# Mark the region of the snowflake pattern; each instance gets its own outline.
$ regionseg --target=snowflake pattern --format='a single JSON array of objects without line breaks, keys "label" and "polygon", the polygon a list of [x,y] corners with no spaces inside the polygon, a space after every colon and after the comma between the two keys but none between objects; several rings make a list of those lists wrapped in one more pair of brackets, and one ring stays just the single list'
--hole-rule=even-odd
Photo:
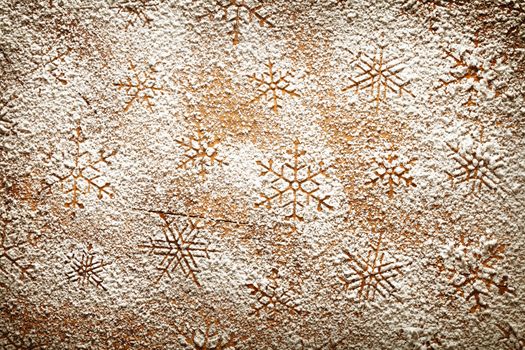
[{"label": "snowflake pattern", "polygon": [[220,138],[211,137],[205,133],[203,129],[199,126],[194,135],[188,138],[175,140],[184,151],[184,159],[178,166],[179,169],[187,169],[190,167],[196,167],[200,176],[204,178],[209,173],[209,169],[216,165],[221,165],[225,164],[224,160],[219,156],[218,148],[220,143]]},{"label": "snowflake pattern", "polygon": [[211,21],[219,15],[221,20],[232,26],[232,29],[226,34],[233,36],[233,45],[237,45],[239,43],[241,34],[241,25],[244,23],[248,23],[255,19],[256,19],[261,27],[266,25],[270,28],[274,26],[269,20],[269,16],[263,14],[262,10],[265,5],[259,4],[257,0],[253,0],[258,4],[254,5],[249,5],[247,0],[214,0],[215,4],[210,8],[206,8],[206,14],[196,17],[200,20],[206,17]]},{"label": "snowflake pattern", "polygon": [[342,283],[345,291],[349,290],[352,291],[357,290],[357,299],[374,300],[377,293],[384,298],[394,294],[396,287],[391,280],[402,274],[402,269],[411,263],[408,261],[400,261],[396,259],[386,260],[385,253],[381,251],[381,247],[383,232],[380,230],[377,242],[370,242],[370,248],[365,258],[358,256],[343,248],[344,260],[348,268],[339,279]]},{"label": "snowflake pattern", "polygon": [[286,162],[279,167],[275,168],[273,160],[269,160],[266,164],[260,161],[256,163],[264,169],[260,172],[260,176],[272,175],[271,186],[272,193],[268,195],[261,193],[262,200],[254,205],[257,207],[264,206],[269,209],[272,207],[272,203],[276,201],[284,208],[291,208],[291,214],[284,217],[288,220],[293,220],[304,221],[304,218],[298,213],[299,209],[309,205],[311,200],[317,203],[317,211],[321,211],[325,208],[331,210],[334,208],[327,201],[331,195],[322,196],[318,194],[320,187],[319,176],[327,176],[326,172],[328,168],[322,161],[317,164],[316,170],[312,170],[312,166],[303,163],[300,159],[307,152],[303,150],[299,150],[300,140],[294,140],[294,149],[287,152],[293,159],[293,163]]},{"label": "snowflake pattern", "polygon": [[500,295],[507,293],[513,293],[508,284],[508,276],[504,275],[498,279],[498,274],[497,263],[505,258],[504,254],[506,246],[495,241],[487,241],[483,238],[473,247],[474,242],[466,240],[465,235],[461,235],[460,239],[444,251],[439,258],[439,267],[441,272],[447,276],[449,282],[457,294],[468,302],[472,299],[474,303],[469,310],[470,314],[479,311],[488,307],[487,303],[481,297],[488,297],[492,287],[496,287]]},{"label": "snowflake pattern", "polygon": [[47,190],[51,191],[53,187],[59,184],[62,192],[67,195],[71,195],[71,200],[65,203],[65,207],[72,208],[84,208],[84,204],[80,200],[81,197],[90,193],[94,189],[96,190],[98,199],[102,199],[106,195],[112,198],[113,194],[110,188],[110,183],[100,181],[104,174],[100,167],[103,165],[111,165],[110,158],[116,154],[115,150],[111,151],[99,150],[98,154],[94,159],[88,151],[82,151],[82,144],[87,140],[81,131],[80,121],[69,140],[74,143],[74,151],[72,157],[72,162],[65,160],[64,164],[66,169],[65,174],[52,174],[52,176],[56,180],[45,185],[42,191]]},{"label": "snowflake pattern", "polygon": [[159,239],[150,238],[149,242],[139,245],[139,248],[148,249],[150,254],[163,257],[160,264],[155,268],[161,272],[156,282],[157,284],[165,274],[169,279],[173,271],[180,270],[187,277],[191,278],[197,286],[201,286],[197,276],[200,271],[197,262],[202,259],[210,259],[210,253],[219,251],[209,247],[207,242],[198,236],[203,227],[197,221],[188,218],[185,222],[177,222],[176,218],[171,218],[161,212],[159,215],[163,222],[163,237]]},{"label": "snowflake pattern", "polygon": [[258,77],[255,73],[249,77],[256,86],[257,96],[250,102],[258,102],[265,99],[269,107],[276,113],[282,108],[281,100],[287,95],[295,97],[299,96],[292,84],[291,79],[295,78],[291,72],[282,72],[275,68],[272,62],[268,62],[266,66],[269,70]]},{"label": "snowflake pattern", "polygon": [[157,67],[158,63],[151,65],[146,69],[141,71],[134,64],[130,62],[130,75],[125,79],[114,84],[119,91],[124,91],[127,97],[126,106],[125,104],[124,112],[126,112],[130,109],[134,102],[140,103],[151,112],[154,105],[153,100],[155,96],[162,94],[168,91],[165,87],[159,86],[156,77],[158,72]]},{"label": "snowflake pattern", "polygon": [[151,25],[152,20],[147,14],[147,10],[157,10],[157,4],[150,0],[123,0],[110,7],[115,10],[117,15],[122,15],[126,22],[125,30],[127,30],[131,27],[140,26],[146,27]]},{"label": "snowflake pattern", "polygon": [[525,349],[525,338],[519,336],[519,335],[511,324],[508,324],[504,326],[500,325],[497,325],[502,335],[501,334],[500,340],[503,344],[507,350],[521,350]]},{"label": "snowflake pattern", "polygon": [[504,165],[501,156],[493,154],[489,147],[480,142],[468,142],[462,145],[457,145],[447,142],[446,144],[452,152],[448,155],[455,161],[455,165],[452,171],[445,171],[452,183],[452,187],[455,188],[455,182],[460,183],[465,183],[470,186],[469,194],[476,192],[481,192],[484,187],[490,190],[494,191],[498,188],[505,190],[502,186],[502,177],[497,171]]},{"label": "snowflake pattern", "polygon": [[300,304],[296,301],[297,298],[295,293],[282,287],[280,281],[277,269],[272,269],[270,276],[262,283],[257,282],[246,284],[247,287],[251,290],[250,294],[256,297],[256,302],[250,306],[252,307],[251,315],[261,316],[264,312],[268,317],[273,318],[278,313],[285,311],[287,311],[292,314],[301,314],[304,312],[299,308]]},{"label": "snowflake pattern", "polygon": [[406,87],[411,82],[402,80],[400,75],[405,68],[399,59],[384,59],[384,48],[387,46],[379,46],[379,52],[371,56],[364,52],[361,52],[358,57],[357,69],[359,70],[356,76],[350,78],[351,84],[341,90],[345,92],[354,88],[357,94],[360,90],[369,89],[369,95],[373,98],[368,102],[375,102],[377,112],[381,103],[385,101],[389,92],[400,95],[406,93],[414,97],[413,93]]},{"label": "snowflake pattern", "polygon": [[72,252],[68,257],[67,263],[70,269],[66,274],[67,277],[70,282],[77,282],[79,285],[84,286],[88,283],[98,288],[102,288],[103,290],[107,290],[103,283],[104,282],[102,276],[105,266],[109,265],[109,263],[105,262],[101,259],[96,258],[95,253],[83,250],[79,257]]},{"label": "snowflake pattern", "polygon": [[445,49],[446,58],[452,58],[453,64],[449,69],[446,78],[440,78],[438,83],[436,89],[446,88],[450,85],[456,85],[460,84],[464,87],[464,91],[468,96],[467,101],[463,103],[463,106],[470,106],[477,105],[477,100],[476,96],[483,91],[487,93],[495,93],[495,88],[494,84],[495,76],[495,72],[489,65],[482,62],[471,53],[467,52],[460,54],[456,54]]},{"label": "snowflake pattern", "polygon": [[413,177],[409,175],[411,167],[415,161],[415,159],[404,160],[393,146],[389,145],[387,148],[386,155],[382,154],[376,156],[373,160],[371,166],[371,172],[370,179],[364,184],[379,184],[387,187],[387,193],[389,198],[392,198],[396,192],[396,188],[403,185],[406,187],[416,187]]},{"label": "snowflake pattern", "polygon": [[236,349],[238,342],[238,338],[231,334],[226,334],[222,332],[217,321],[213,322],[206,320],[204,328],[199,328],[190,332],[184,332],[178,331],[181,335],[182,344],[187,348],[198,350],[232,350]]},{"label": "snowflake pattern", "polygon": [[26,277],[32,279],[34,278],[31,272],[33,265],[25,262],[26,258],[23,254],[22,247],[29,243],[27,240],[18,240],[14,238],[12,233],[9,228],[10,222],[7,220],[3,220],[0,240],[0,271],[7,276],[16,271],[22,279]]}]

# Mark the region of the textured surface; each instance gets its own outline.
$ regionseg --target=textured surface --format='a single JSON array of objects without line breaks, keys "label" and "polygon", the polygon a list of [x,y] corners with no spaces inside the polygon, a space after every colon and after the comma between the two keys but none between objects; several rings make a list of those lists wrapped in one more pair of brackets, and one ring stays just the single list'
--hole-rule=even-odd
[{"label": "textured surface", "polygon": [[0,248],[0,348],[11,349],[523,349],[525,344],[524,275],[524,76],[525,8],[521,1],[410,0],[406,1],[210,0],[28,1],[0,0],[0,138],[1,243]]}]

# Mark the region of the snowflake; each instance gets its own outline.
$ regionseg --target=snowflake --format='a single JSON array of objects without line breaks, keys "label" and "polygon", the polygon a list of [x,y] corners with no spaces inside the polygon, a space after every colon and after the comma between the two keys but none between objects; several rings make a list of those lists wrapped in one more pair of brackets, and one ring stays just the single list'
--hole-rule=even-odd
[{"label": "snowflake", "polygon": [[513,292],[508,285],[508,276],[505,275],[498,280],[497,262],[504,259],[504,253],[506,246],[493,241],[486,241],[482,238],[476,248],[472,246],[473,242],[467,242],[463,234],[458,242],[447,248],[439,258],[440,268],[441,272],[445,272],[448,277],[449,282],[454,288],[457,294],[462,297],[468,302],[473,299],[475,304],[468,310],[471,313],[487,308],[487,304],[482,300],[482,296],[489,296],[491,287],[496,287],[500,295]]},{"label": "snowflake", "polygon": [[11,120],[8,116],[8,110],[10,103],[18,97],[15,95],[11,95],[8,99],[4,100],[0,100],[0,136],[6,136],[14,133],[14,129],[17,124]]},{"label": "snowflake", "polygon": [[210,20],[212,20],[220,14],[220,20],[232,25],[232,30],[227,33],[229,35],[233,35],[233,44],[236,45],[239,43],[241,33],[240,32],[242,23],[248,23],[252,21],[252,19],[256,19],[261,27],[266,25],[270,28],[274,26],[269,20],[269,16],[266,16],[261,13],[261,9],[265,6],[260,4],[252,6],[248,5],[247,0],[215,0],[215,5],[211,8],[206,9],[206,14],[196,17],[200,20],[206,16]]},{"label": "snowflake", "polygon": [[197,262],[204,258],[209,259],[212,252],[218,252],[218,250],[209,248],[208,243],[199,237],[199,232],[202,228],[199,224],[190,218],[184,223],[178,223],[175,219],[171,219],[165,214],[158,214],[163,221],[163,237],[159,239],[154,239],[150,238],[149,242],[141,245],[138,247],[149,249],[149,253],[155,255],[163,257],[160,263],[156,268],[162,272],[157,279],[157,284],[165,274],[171,279],[171,273],[178,269],[187,277],[191,277],[197,286],[201,286],[197,277],[197,273],[200,272]]},{"label": "snowflake", "polygon": [[380,184],[388,187],[388,197],[392,198],[396,192],[396,188],[403,184],[407,187],[416,187],[416,185],[413,181],[413,177],[409,175],[410,170],[412,165],[415,161],[415,159],[403,160],[394,147],[390,145],[387,149],[386,155],[377,155],[372,162],[372,172],[369,180],[365,184]]},{"label": "snowflake", "polygon": [[[263,168],[260,176],[264,176],[268,174],[272,175],[273,179],[271,185],[272,194],[268,195],[261,193],[262,200],[254,205],[257,207],[264,205],[269,209],[273,201],[278,200],[280,205],[284,208],[291,207],[292,211],[290,215],[284,216],[288,220],[295,220],[302,221],[305,219],[298,214],[298,209],[310,204],[311,199],[317,203],[317,210],[322,211],[324,207],[330,210],[334,208],[326,202],[330,197],[330,194],[322,197],[317,194],[320,189],[319,175],[326,176],[327,168],[322,161],[318,163],[318,170],[312,170],[312,167],[301,162],[299,158],[306,154],[305,150],[299,150],[300,141],[294,140],[294,150],[289,150],[287,153],[293,157],[293,163],[286,162],[275,170],[273,161],[269,160],[267,165],[260,161],[256,163]],[[284,197],[287,197],[287,202],[283,203]]]},{"label": "snowflake", "polygon": [[151,111],[154,104],[152,100],[157,94],[162,94],[168,90],[161,86],[157,86],[156,75],[158,71],[156,67],[157,63],[149,66],[146,70],[138,71],[136,66],[130,62],[130,75],[124,80],[119,81],[118,83],[114,83],[118,90],[124,90],[128,98],[123,112],[127,112],[135,101],[142,104],[143,106]]},{"label": "snowflake", "polygon": [[39,70],[42,69],[51,76],[57,81],[64,85],[68,85],[68,81],[66,80],[65,73],[63,69],[63,65],[68,62],[67,61],[70,57],[72,52],[72,48],[66,47],[52,47],[41,55],[40,61],[37,67],[28,73],[30,74]]},{"label": "snowflake", "polygon": [[300,95],[296,91],[296,89],[291,87],[291,83],[290,78],[294,78],[292,74],[288,72],[283,73],[276,69],[270,61],[266,66],[268,68],[268,72],[263,73],[259,78],[255,73],[249,78],[256,84],[256,88],[258,95],[250,102],[258,102],[265,97],[269,107],[271,107],[273,111],[277,113],[280,108],[282,108],[281,101],[285,95],[297,97]]},{"label": "snowflake", "polygon": [[[21,252],[22,247],[29,242],[25,240],[15,240],[9,230],[9,221],[3,220],[0,245],[0,271],[6,275],[9,275],[11,270],[14,270],[18,272],[21,278],[28,277],[32,279],[34,278],[30,272],[33,268],[32,264],[24,263],[25,257]],[[7,268],[9,264],[12,268]]]},{"label": "snowflake", "polygon": [[452,182],[454,188],[454,179],[460,183],[466,183],[471,185],[470,194],[476,191],[480,192],[484,186],[491,190],[495,190],[502,182],[502,177],[496,172],[503,166],[502,157],[497,155],[493,155],[489,148],[480,142],[470,142],[462,147],[446,142],[452,152],[450,156],[456,163],[451,172],[445,171]]},{"label": "snowflake", "polygon": [[467,106],[477,105],[473,97],[483,91],[494,92],[495,89],[493,84],[495,72],[490,66],[479,61],[480,60],[471,53],[464,52],[460,55],[455,54],[445,49],[446,58],[451,58],[454,62],[453,66],[451,66],[446,78],[440,79],[436,89],[445,88],[452,84],[462,84],[465,88],[464,92],[468,95],[468,100],[462,105]]},{"label": "snowflake", "polygon": [[67,195],[71,195],[71,201],[65,203],[65,206],[73,208],[84,208],[84,204],[80,200],[80,196],[89,194],[93,188],[96,189],[98,198],[102,199],[105,194],[112,198],[113,194],[110,190],[110,184],[107,182],[101,183],[100,179],[103,175],[103,171],[99,168],[102,164],[111,165],[109,158],[115,155],[117,151],[112,151],[108,152],[101,149],[94,160],[88,151],[81,151],[81,146],[86,140],[81,129],[80,121],[74,131],[73,135],[69,140],[75,144],[72,162],[68,161],[64,164],[66,168],[65,174],[51,174],[57,180],[47,184],[42,191],[47,189],[51,190],[56,184],[60,184],[60,188],[63,193]]},{"label": "snowflake", "polygon": [[382,231],[380,231],[377,243],[371,242],[370,249],[365,257],[356,256],[344,248],[343,252],[345,256],[344,260],[348,265],[349,270],[345,271],[339,278],[342,283],[345,290],[357,290],[357,297],[360,299],[374,300],[376,293],[385,298],[389,295],[393,294],[396,288],[391,280],[402,274],[402,269],[411,263],[407,261],[403,262],[396,260],[385,260],[385,253],[380,251],[382,240]]},{"label": "snowflake", "polygon": [[521,350],[525,349],[525,338],[520,337],[519,335],[511,324],[507,324],[509,325],[503,326],[498,325],[498,327],[503,336],[500,339],[504,345],[505,349],[512,350]]},{"label": "snowflake", "polygon": [[385,60],[383,57],[383,51],[386,46],[380,46],[379,54],[376,52],[373,57],[363,52],[361,52],[358,58],[360,58],[357,67],[360,70],[354,78],[350,78],[351,84],[342,89],[343,92],[355,88],[356,94],[360,90],[364,90],[369,89],[369,93],[373,98],[368,102],[376,102],[376,110],[378,110],[380,103],[387,99],[387,92],[392,92],[400,95],[404,92],[414,97],[414,95],[405,87],[410,83],[404,81],[399,75],[405,68],[398,59]]},{"label": "snowflake", "polygon": [[224,160],[219,157],[218,148],[220,141],[218,138],[212,138],[205,134],[202,128],[198,127],[198,128],[194,136],[185,139],[175,140],[184,150],[184,160],[179,164],[178,168],[187,169],[191,166],[199,168],[199,175],[204,178],[209,171],[209,168],[215,166],[215,164],[222,165],[224,164]]},{"label": "snowflake", "polygon": [[157,10],[157,5],[150,0],[122,0],[110,8],[117,10],[117,15],[122,13],[125,18],[126,22],[125,30],[127,30],[131,27],[141,25],[144,27],[151,25],[152,19],[147,16],[146,11],[149,9]]},{"label": "snowflake", "polygon": [[278,270],[273,268],[271,274],[264,283],[250,283],[246,285],[251,291],[250,294],[254,296],[257,301],[251,306],[253,310],[249,314],[259,316],[264,312],[270,317],[273,318],[278,312],[287,311],[293,314],[302,314],[298,304],[294,299],[296,299],[295,293],[292,292],[282,287],[279,282]]},{"label": "snowflake", "polygon": [[213,349],[214,350],[233,350],[237,348],[238,339],[232,335],[226,335],[220,329],[217,321],[213,322],[206,320],[204,329],[199,329],[191,331],[190,333],[179,331],[182,336],[182,342],[185,347],[197,350]]},{"label": "snowflake", "polygon": [[105,266],[109,265],[109,263],[105,263],[102,259],[97,259],[94,253],[84,251],[81,254],[80,258],[73,253],[68,256],[68,263],[71,269],[71,270],[66,273],[67,278],[72,282],[76,282],[83,286],[87,283],[89,283],[98,288],[102,288],[103,290],[107,290],[103,283],[103,279],[101,276]]}]

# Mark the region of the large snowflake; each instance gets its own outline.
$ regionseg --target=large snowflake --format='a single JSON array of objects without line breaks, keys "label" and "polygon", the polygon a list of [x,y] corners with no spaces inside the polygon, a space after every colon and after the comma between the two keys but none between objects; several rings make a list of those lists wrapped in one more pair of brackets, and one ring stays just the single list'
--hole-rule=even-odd
[{"label": "large snowflake", "polygon": [[291,79],[294,75],[289,72],[281,72],[275,68],[272,62],[268,62],[266,66],[269,70],[258,77],[255,73],[249,78],[256,84],[256,88],[257,96],[250,102],[257,102],[265,98],[268,104],[268,105],[276,114],[280,108],[282,108],[281,102],[284,96],[288,95],[295,97],[299,96],[295,88],[293,88]]},{"label": "large snowflake", "polygon": [[462,105],[466,106],[477,105],[477,95],[481,92],[488,94],[496,94],[494,83],[496,72],[490,65],[482,61],[471,52],[466,51],[460,54],[456,54],[445,49],[446,58],[452,59],[453,63],[448,72],[445,78],[440,78],[436,89],[446,88],[450,85],[459,85],[464,88],[464,92],[468,97],[467,101]]},{"label": "large snowflake", "polygon": [[103,284],[102,274],[105,266],[109,265],[109,263],[97,258],[94,253],[87,251],[81,251],[80,257],[73,253],[68,256],[68,262],[70,269],[66,274],[67,278],[72,282],[77,282],[78,284],[83,286],[89,283],[94,286],[106,290],[106,288]]},{"label": "large snowflake", "polygon": [[220,143],[220,139],[212,137],[204,133],[203,129],[199,127],[193,136],[187,138],[175,140],[184,151],[184,159],[178,166],[178,168],[187,169],[191,166],[197,168],[201,177],[205,177],[211,167],[224,164],[224,160],[219,155],[218,148]]},{"label": "large snowflake", "polygon": [[269,194],[261,193],[262,200],[254,205],[257,207],[266,206],[269,210],[276,201],[284,208],[291,208],[291,214],[284,217],[288,220],[295,220],[302,221],[305,219],[298,213],[299,209],[309,205],[311,201],[316,203],[318,212],[324,209],[334,209],[327,202],[331,195],[323,196],[319,194],[320,190],[320,177],[325,176],[328,168],[322,161],[316,164],[315,171],[312,166],[304,164],[300,158],[306,154],[306,151],[299,149],[300,142],[296,139],[293,150],[287,152],[292,158],[292,162],[286,162],[279,167],[275,167],[273,160],[269,160],[266,164],[261,161],[257,161],[257,164],[263,168],[260,176],[271,175],[271,190]]},{"label": "large snowflake", "polygon": [[250,294],[256,297],[256,302],[252,306],[252,312],[249,314],[259,316],[264,312],[268,317],[273,318],[275,314],[283,311],[287,311],[293,314],[301,314],[302,312],[299,307],[296,294],[290,290],[284,288],[281,284],[277,269],[272,269],[271,275],[262,283],[255,282],[245,285],[251,290]]},{"label": "large snowflake", "polygon": [[495,241],[488,241],[481,239],[478,244],[472,241],[467,241],[463,234],[458,241],[445,249],[439,259],[439,265],[440,271],[448,277],[448,280],[455,290],[457,294],[469,302],[473,299],[473,304],[469,310],[472,313],[488,307],[487,303],[482,298],[483,296],[488,297],[492,288],[496,288],[500,295],[513,292],[508,284],[508,276],[504,275],[500,278],[498,275],[498,268],[497,263],[505,258],[503,254],[505,252],[506,246]]},{"label": "large snowflake", "polygon": [[33,278],[31,271],[33,269],[33,265],[25,262],[26,258],[23,253],[23,246],[27,244],[28,240],[20,240],[15,238],[10,230],[10,222],[6,220],[3,220],[2,225],[2,230],[0,233],[0,271],[6,275],[10,275],[11,273],[16,272],[23,278],[26,277]]},{"label": "large snowflake", "polygon": [[480,192],[483,187],[493,191],[500,187],[504,190],[502,186],[502,177],[497,171],[503,166],[502,157],[492,152],[489,147],[480,142],[469,142],[464,144],[456,145],[448,142],[446,143],[451,152],[450,157],[455,161],[455,165],[452,171],[445,171],[454,186],[454,179],[459,183],[465,183],[471,187],[469,193]]},{"label": "large snowflake", "polygon": [[233,36],[233,44],[236,45],[240,42],[241,28],[242,23],[248,23],[255,19],[257,20],[260,26],[264,26],[273,27],[273,25],[269,20],[269,16],[262,13],[264,5],[260,4],[258,0],[214,0],[210,8],[206,8],[206,14],[202,15],[198,17],[199,20],[207,16],[211,20],[219,16],[221,21],[225,21],[227,24],[231,24],[232,28],[227,34]]},{"label": "large snowflake", "polygon": [[401,95],[404,92],[414,97],[412,92],[407,89],[408,81],[404,81],[400,75],[405,68],[401,62],[397,58],[387,59],[384,58],[384,46],[380,46],[379,52],[371,56],[364,52],[359,53],[359,60],[357,66],[358,71],[357,75],[350,79],[351,84],[342,89],[343,92],[353,89],[357,92],[361,90],[369,90],[369,94],[372,98],[369,102],[376,102],[376,110],[379,109],[380,103],[385,101],[389,92]]},{"label": "large snowflake", "polygon": [[73,208],[84,208],[84,204],[80,200],[81,196],[88,194],[95,190],[99,199],[102,199],[104,195],[113,197],[113,193],[110,188],[110,183],[101,181],[104,174],[100,167],[103,165],[110,165],[111,163],[109,159],[115,155],[116,151],[99,150],[97,156],[93,157],[91,153],[82,150],[82,144],[87,140],[83,134],[79,123],[73,132],[73,136],[69,139],[74,145],[74,149],[71,160],[64,159],[65,172],[50,174],[55,180],[45,186],[43,190],[51,190],[54,186],[59,185],[62,192],[67,195],[71,196],[71,200],[65,203],[65,206]]},{"label": "large snowflake", "polygon": [[379,154],[373,158],[370,178],[365,184],[378,184],[387,187],[387,193],[389,198],[392,198],[396,192],[396,188],[404,185],[407,187],[416,187],[413,177],[409,173],[412,165],[415,161],[415,159],[403,159],[393,146],[389,146],[385,154]]},{"label": "large snowflake", "polygon": [[402,274],[402,269],[410,263],[409,261],[399,261],[396,259],[386,259],[385,253],[381,251],[382,235],[382,231],[380,231],[377,242],[371,242],[369,250],[365,257],[356,255],[345,249],[343,251],[345,256],[344,261],[348,268],[339,278],[342,283],[345,290],[357,290],[357,297],[360,299],[374,300],[376,293],[385,298],[396,290],[396,286],[390,281]]},{"label": "large snowflake", "polygon": [[139,247],[148,249],[150,254],[163,257],[156,268],[161,272],[157,280],[158,283],[165,275],[171,278],[171,273],[179,269],[186,277],[190,277],[198,287],[200,284],[197,275],[200,270],[197,263],[201,259],[209,259],[212,252],[217,252],[218,250],[209,247],[207,242],[199,237],[199,233],[202,228],[194,219],[188,219],[181,222],[177,219],[168,217],[166,214],[158,214],[163,222],[163,237],[154,239],[150,238],[149,242],[140,245]]},{"label": "large snowflake", "polygon": [[128,77],[114,84],[118,90],[124,91],[127,97],[126,106],[125,104],[124,112],[126,112],[130,109],[134,102],[141,103],[143,106],[151,111],[154,105],[153,101],[154,97],[167,91],[167,89],[158,85],[156,76],[158,72],[157,68],[157,64],[149,65],[147,69],[143,70],[139,70],[133,63],[130,63],[130,73]]}]

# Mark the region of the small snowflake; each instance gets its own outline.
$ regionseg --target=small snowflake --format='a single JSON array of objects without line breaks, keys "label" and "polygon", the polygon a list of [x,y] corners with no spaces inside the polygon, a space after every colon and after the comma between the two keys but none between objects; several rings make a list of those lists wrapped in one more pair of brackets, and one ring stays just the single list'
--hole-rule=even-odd
[{"label": "small snowflake", "polygon": [[269,20],[269,16],[265,15],[261,12],[264,6],[260,4],[253,6],[247,4],[246,0],[212,0],[216,3],[210,8],[206,8],[206,14],[196,17],[200,20],[206,17],[210,20],[212,20],[220,14],[220,20],[232,25],[232,29],[227,34],[233,36],[233,44],[236,45],[240,42],[241,28],[242,23],[248,23],[255,19],[256,19],[261,27],[265,25],[269,27],[273,27],[273,24]]},{"label": "small snowflake", "polygon": [[157,280],[158,283],[164,275],[171,279],[171,273],[179,269],[186,277],[190,277],[196,285],[200,287],[200,283],[196,275],[200,272],[198,265],[198,261],[202,259],[210,259],[210,253],[219,251],[215,249],[209,248],[207,242],[199,237],[202,228],[195,220],[191,219],[180,221],[165,214],[158,214],[163,222],[163,237],[154,239],[150,238],[149,242],[140,245],[139,247],[148,249],[150,254],[163,257],[160,263],[156,268],[161,272]]},{"label": "small snowflake", "polygon": [[10,222],[7,220],[3,220],[2,226],[2,230],[0,233],[0,271],[6,275],[10,275],[11,272],[16,271],[20,276],[22,278],[28,277],[33,278],[31,271],[33,269],[33,265],[25,262],[26,258],[23,254],[23,246],[27,244],[28,240],[20,240],[15,238],[9,228]]},{"label": "small snowflake", "polygon": [[495,287],[500,295],[507,293],[513,293],[508,284],[508,276],[504,275],[499,279],[497,263],[505,258],[503,254],[505,252],[506,246],[495,241],[487,241],[482,237],[478,243],[471,241],[467,241],[463,234],[458,241],[448,247],[441,255],[439,259],[440,269],[448,278],[449,282],[455,290],[458,295],[462,297],[469,303],[472,299],[474,304],[468,311],[472,313],[488,307],[482,296],[489,297],[491,288]]},{"label": "small snowflake", "polygon": [[123,112],[126,112],[130,109],[134,102],[141,103],[143,106],[151,111],[154,105],[153,100],[156,95],[166,93],[167,89],[157,84],[156,75],[158,73],[157,64],[151,65],[145,70],[140,70],[132,63],[130,63],[130,75],[126,78],[114,84],[118,90],[123,90],[127,97],[126,105]]},{"label": "small snowflake", "polygon": [[253,311],[249,314],[259,316],[263,313],[266,313],[269,317],[273,318],[276,313],[287,311],[293,314],[303,314],[299,307],[295,293],[283,287],[282,287],[277,269],[272,269],[271,275],[262,283],[250,283],[246,285],[251,291],[250,294],[254,296],[257,300],[252,306]]},{"label": "small snowflake", "polygon": [[494,191],[499,187],[505,190],[501,187],[502,183],[502,176],[497,171],[503,166],[502,157],[492,152],[491,148],[481,142],[473,142],[468,138],[467,142],[459,145],[454,145],[451,143],[446,143],[448,147],[452,152],[450,156],[456,163],[452,171],[445,171],[452,182],[453,187],[455,179],[459,183],[465,183],[470,186],[470,193],[481,192],[482,188],[486,188]]},{"label": "small snowflake", "polygon": [[402,274],[402,269],[410,263],[408,261],[402,262],[395,259],[391,259],[387,260],[385,253],[381,252],[382,234],[381,230],[376,244],[372,243],[366,257],[361,257],[352,253],[347,250],[342,250],[345,256],[344,261],[349,269],[339,278],[342,283],[345,290],[357,290],[357,297],[360,299],[374,300],[376,293],[384,298],[391,294],[397,289],[391,280]]},{"label": "small snowflake", "polygon": [[303,208],[308,205],[313,201],[317,204],[317,210],[321,211],[325,208],[330,210],[334,208],[326,202],[330,197],[330,195],[323,196],[319,195],[321,183],[319,181],[320,176],[326,176],[326,172],[328,168],[322,161],[318,163],[315,171],[312,166],[303,163],[300,158],[306,154],[306,151],[299,149],[300,142],[296,139],[293,150],[286,152],[292,157],[292,162],[286,162],[279,167],[275,168],[273,160],[269,160],[266,164],[257,160],[257,164],[263,168],[261,176],[271,175],[271,194],[261,193],[262,200],[254,205],[257,207],[264,206],[270,210],[273,202],[277,201],[284,208],[291,208],[291,214],[284,217],[288,220],[294,220],[303,221],[304,219],[298,212],[300,208]]},{"label": "small snowflake", "polygon": [[109,263],[105,263],[102,259],[97,259],[94,253],[83,250],[79,257],[73,253],[68,256],[68,264],[71,270],[66,273],[67,278],[72,282],[78,282],[78,284],[83,286],[88,283],[98,288],[102,288],[103,290],[107,290],[103,283],[102,274],[105,266],[109,265]]},{"label": "small snowflake", "polygon": [[59,185],[62,192],[67,195],[71,195],[71,200],[65,203],[65,207],[76,208],[84,208],[84,204],[80,200],[81,196],[89,194],[94,189],[96,190],[98,199],[102,199],[105,194],[111,198],[113,195],[109,183],[100,181],[104,174],[100,167],[102,165],[110,165],[111,163],[109,159],[115,155],[116,151],[110,151],[100,150],[95,158],[88,152],[82,150],[82,145],[86,140],[84,136],[79,122],[73,133],[72,137],[69,139],[74,145],[72,160],[64,160],[66,171],[62,173],[50,175],[56,180],[47,184],[42,191],[47,190],[51,191],[54,186]]},{"label": "small snowflake", "polygon": [[359,56],[359,61],[357,65],[359,72],[355,77],[350,78],[351,84],[342,89],[343,92],[353,89],[357,92],[361,90],[369,90],[369,94],[372,98],[371,102],[376,102],[376,110],[379,109],[380,103],[386,101],[387,94],[391,92],[400,95],[404,92],[414,97],[412,92],[406,88],[409,82],[403,80],[400,75],[405,68],[398,59],[384,59],[384,46],[381,46],[378,53],[373,56],[368,55],[367,53],[361,52]]},{"label": "small snowflake", "polygon": [[188,138],[175,140],[184,151],[184,159],[178,166],[178,168],[187,169],[190,167],[195,167],[199,169],[199,175],[204,178],[208,173],[210,168],[216,165],[221,165],[225,164],[223,159],[219,155],[218,149],[220,143],[220,139],[211,137],[204,133],[204,130],[199,126],[195,134],[195,135]]},{"label": "small snowflake", "polygon": [[117,14],[121,14],[125,18],[126,22],[125,30],[128,30],[130,27],[142,25],[143,27],[151,25],[152,20],[147,14],[147,10],[151,9],[156,10],[158,5],[151,0],[121,0],[110,8],[117,10]]},{"label": "small snowflake", "polygon": [[490,96],[496,93],[494,82],[496,74],[491,65],[483,62],[471,52],[466,51],[460,54],[455,54],[451,51],[445,50],[446,58],[451,58],[454,64],[450,67],[446,77],[439,79],[439,83],[436,85],[436,89],[446,88],[450,85],[457,85],[461,86],[468,97],[467,101],[463,105],[469,107],[477,104],[477,98],[475,99],[480,92]]},{"label": "small snowflake", "polygon": [[198,350],[210,349],[219,350],[233,350],[237,348],[238,338],[233,335],[225,334],[219,327],[218,321],[212,322],[206,319],[205,326],[189,332],[184,332],[180,330],[182,344],[187,348]]},{"label": "small snowflake", "polygon": [[388,191],[387,192],[389,198],[392,198],[396,192],[396,188],[404,184],[407,187],[416,187],[413,177],[409,175],[411,167],[415,161],[415,159],[404,160],[392,145],[387,148],[386,154],[377,155],[372,162],[370,179],[365,184],[379,184],[387,187]]},{"label": "small snowflake", "polygon": [[277,113],[280,108],[282,108],[281,101],[287,95],[294,97],[298,97],[299,95],[293,87],[291,80],[295,76],[287,71],[283,73],[275,68],[273,64],[270,62],[266,65],[268,71],[259,76],[254,73],[250,78],[256,85],[257,96],[250,102],[257,102],[265,98],[270,108]]}]

